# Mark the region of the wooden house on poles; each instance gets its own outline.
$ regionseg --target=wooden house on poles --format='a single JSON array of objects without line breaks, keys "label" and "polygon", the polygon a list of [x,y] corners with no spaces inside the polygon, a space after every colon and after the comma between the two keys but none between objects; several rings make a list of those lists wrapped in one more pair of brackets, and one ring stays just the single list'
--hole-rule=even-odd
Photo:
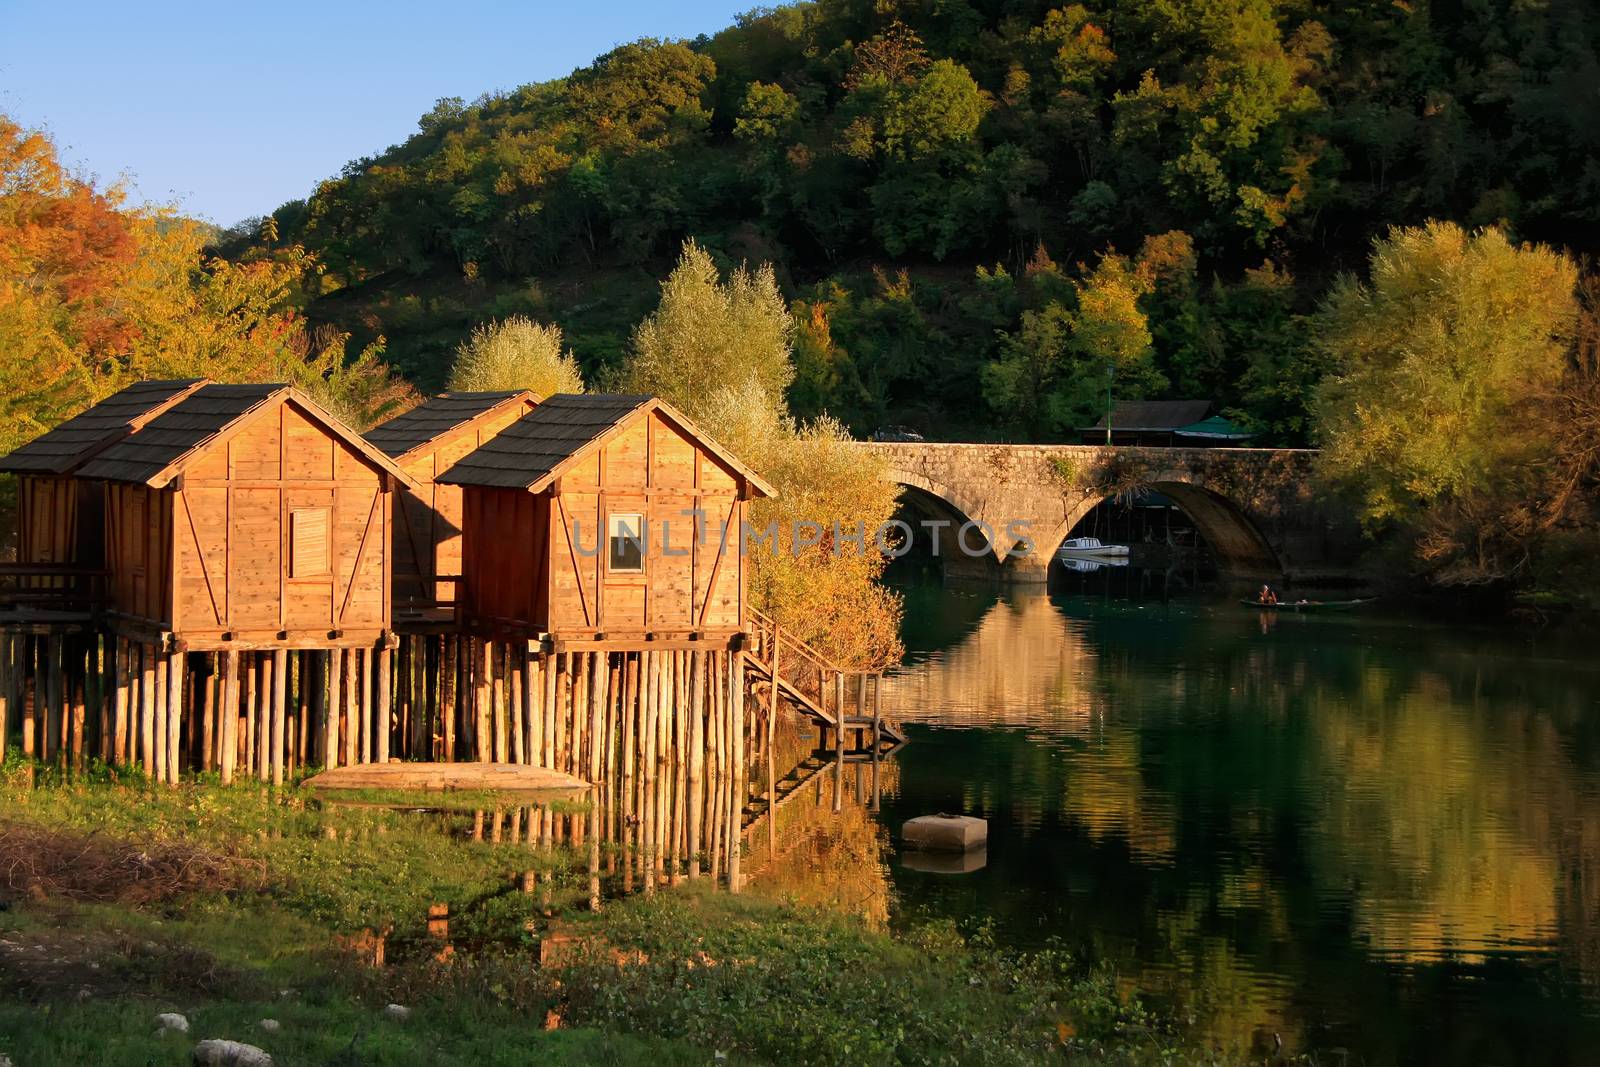
[{"label": "wooden house on poles", "polygon": [[[229,781],[240,761],[264,778],[281,780],[287,765],[331,759],[329,748],[377,758],[385,732],[372,725],[371,685],[383,675],[380,660],[390,642],[391,513],[395,488],[411,481],[399,467],[311,400],[290,386],[197,383],[175,399],[151,390],[150,409],[127,422],[131,429],[98,449],[70,475],[80,499],[98,495],[103,590],[93,611],[99,629],[81,650],[75,643],[59,663],[61,642],[50,640],[34,688],[33,713],[46,719],[42,756],[96,754],[141,765],[156,778],[175,782],[181,765],[217,770]],[[332,653],[331,686],[339,709],[313,747],[309,721],[322,710],[323,653]],[[304,694],[296,717],[287,712],[291,677]],[[27,674],[12,656],[10,679]]]},{"label": "wooden house on poles", "polygon": [[[26,754],[80,766],[92,755],[174,782],[185,767],[280,782],[294,769],[411,760],[525,764],[592,782],[594,803],[554,838],[589,845],[593,894],[604,842],[626,888],[708,873],[738,885],[740,844],[750,813],[776,810],[773,725],[781,701],[834,732],[841,767],[846,729],[870,730],[876,760],[879,713],[865,717],[866,676],[859,677],[854,718],[846,713],[846,676],[748,604],[747,507],[773,488],[669,405],[646,395],[445,394],[361,437],[290,386],[162,382],[134,385],[0,461],[24,481],[20,564],[37,581],[0,604],[0,742],[10,737],[6,715],[17,713]],[[92,596],[47,583],[41,567],[95,578]],[[765,809],[751,789],[751,769],[766,762]]]},{"label": "wooden house on poles", "polygon": [[455,392],[440,394],[368,431],[364,437],[414,478],[415,487],[402,488],[395,505],[393,542],[394,607],[396,628],[411,631],[446,628],[453,624],[456,587],[461,571],[461,488],[436,480],[453,465],[537,405],[540,397],[529,391]]}]

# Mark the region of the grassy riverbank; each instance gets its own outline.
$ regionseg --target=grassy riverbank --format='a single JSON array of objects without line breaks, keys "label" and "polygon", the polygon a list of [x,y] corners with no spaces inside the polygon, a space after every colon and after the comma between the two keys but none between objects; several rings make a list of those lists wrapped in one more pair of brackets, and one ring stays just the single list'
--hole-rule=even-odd
[{"label": "grassy riverbank", "polygon": [[[0,790],[0,1049],[19,1064],[185,1063],[195,1038],[228,1037],[262,1046],[281,1064],[560,1063],[703,1063],[722,1052],[735,1062],[1016,1063],[1079,1058],[1135,1064],[1213,1062],[1123,995],[1113,977],[1057,953],[1011,954],[942,926],[890,936],[855,920],[751,893],[736,897],[700,884],[609,901],[598,915],[587,912],[587,870],[564,848],[500,840],[474,840],[474,812],[406,812],[374,807],[320,807],[297,791],[188,785],[172,791],[112,780],[27,786],[25,773],[12,764]],[[453,952],[445,963],[426,929],[427,907],[448,901]],[[192,1024],[189,1035],[156,1035],[155,1014],[182,1011]],[[370,966],[372,937],[385,935],[386,966]],[[410,1009],[404,1021],[384,1014],[389,1002]]]}]

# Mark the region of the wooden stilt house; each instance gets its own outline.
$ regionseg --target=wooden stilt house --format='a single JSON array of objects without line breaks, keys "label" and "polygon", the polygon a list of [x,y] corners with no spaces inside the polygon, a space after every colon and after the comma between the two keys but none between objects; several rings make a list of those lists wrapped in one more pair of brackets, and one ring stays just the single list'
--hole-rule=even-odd
[{"label": "wooden stilt house", "polygon": [[537,405],[539,398],[529,391],[443,393],[365,433],[366,441],[383,452],[414,479],[417,488],[401,488],[394,514],[394,611],[397,625],[411,629],[452,622],[456,583],[461,573],[461,487],[437,482],[436,477]]},{"label": "wooden stilt house", "polygon": [[17,563],[27,565],[55,565],[99,568],[103,562],[101,486],[74,476],[84,464],[202,386],[202,379],[139,382],[124,388],[0,459],[0,472],[17,475]]},{"label": "wooden stilt house", "polygon": [[680,638],[728,647],[745,626],[745,572],[741,533],[747,500],[774,492],[768,484],[664,401],[648,396],[561,394],[547,399],[437,478],[440,482],[463,487],[463,610],[466,627],[481,634],[549,638],[559,647],[604,642],[617,649]]},{"label": "wooden stilt house", "polygon": [[204,384],[83,464],[78,477],[106,482],[107,619],[113,629],[144,641],[165,635],[189,649],[376,646],[389,631],[392,503],[395,489],[412,481],[394,462],[294,388],[279,384],[237,385]]}]

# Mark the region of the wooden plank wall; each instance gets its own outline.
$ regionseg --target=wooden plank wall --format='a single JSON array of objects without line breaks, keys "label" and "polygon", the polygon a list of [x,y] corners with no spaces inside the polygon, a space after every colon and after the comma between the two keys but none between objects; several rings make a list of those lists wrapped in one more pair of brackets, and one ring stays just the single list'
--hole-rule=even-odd
[{"label": "wooden plank wall", "polygon": [[96,567],[104,563],[102,484],[74,478],[30,476],[18,477],[18,561],[23,563],[56,564]]},{"label": "wooden plank wall", "polygon": [[[395,574],[422,577],[462,575],[463,562],[463,489],[459,486],[436,483],[436,479],[466,455],[488,441],[530,409],[528,404],[517,404],[459,427],[457,431],[438,440],[428,449],[407,458],[403,467],[419,484],[420,490],[404,488],[398,493],[395,523]],[[447,600],[454,592],[453,586],[439,586],[438,595]],[[405,587],[408,592],[416,587],[408,583]]]},{"label": "wooden plank wall", "polygon": [[[551,509],[552,526],[547,555],[550,571],[550,610],[544,626],[553,633],[604,633],[611,636],[733,631],[740,628],[745,575],[738,543],[745,509],[737,476],[658,414],[644,413],[562,476]],[[612,513],[639,513],[645,517],[648,553],[643,574],[612,573],[606,543],[607,522]]]},{"label": "wooden plank wall", "polygon": [[[327,640],[333,631],[377,634],[388,628],[392,493],[385,492],[385,477],[361,455],[286,402],[240,431],[230,440],[192,462],[179,489],[170,492],[176,528],[176,614],[171,628],[192,646],[220,643],[225,633],[237,640]],[[308,538],[296,565],[293,514],[301,509],[308,513],[298,527]]]},{"label": "wooden plank wall", "polygon": [[107,595],[109,607],[123,616],[144,620],[159,628],[170,628],[172,613],[172,549],[173,527],[172,494],[144,486],[113,482],[106,485]]}]

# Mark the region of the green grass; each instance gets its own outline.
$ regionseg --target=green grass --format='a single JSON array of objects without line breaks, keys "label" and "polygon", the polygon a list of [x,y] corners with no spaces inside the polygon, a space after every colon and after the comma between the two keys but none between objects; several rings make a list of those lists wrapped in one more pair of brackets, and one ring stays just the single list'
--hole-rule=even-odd
[{"label": "green grass", "polygon": [[[935,925],[896,937],[845,917],[696,884],[608,903],[600,914],[589,913],[583,859],[557,847],[472,839],[473,813],[323,805],[297,791],[191,783],[172,789],[98,775],[31,788],[15,764],[0,780],[0,820],[49,827],[70,843],[89,833],[138,851],[177,841],[230,857],[239,875],[229,883],[144,905],[72,901],[68,892],[5,891],[14,907],[0,914],[0,935],[25,947],[0,952],[0,1050],[19,1063],[183,1063],[194,1039],[219,1035],[262,1045],[282,1064],[563,1063],[704,1063],[716,1051],[742,1062],[1013,1063],[1071,1060],[1136,1064],[1214,1062],[1120,990],[1114,976],[1054,950],[1015,955],[978,934]],[[425,931],[427,906],[448,901],[455,955],[441,964]],[[387,967],[365,966],[347,945],[369,931],[389,932]],[[182,1010],[193,1024],[189,1038],[155,1036],[155,1013]],[[558,966],[540,967],[538,942],[553,930],[573,937]],[[381,1007],[394,1000],[413,1009],[403,1024],[384,1018]],[[536,892],[520,892],[521,874],[537,871]],[[263,1017],[283,1024],[275,1034],[258,1029]],[[549,1012],[560,1016],[561,1029],[545,1032]]]}]

